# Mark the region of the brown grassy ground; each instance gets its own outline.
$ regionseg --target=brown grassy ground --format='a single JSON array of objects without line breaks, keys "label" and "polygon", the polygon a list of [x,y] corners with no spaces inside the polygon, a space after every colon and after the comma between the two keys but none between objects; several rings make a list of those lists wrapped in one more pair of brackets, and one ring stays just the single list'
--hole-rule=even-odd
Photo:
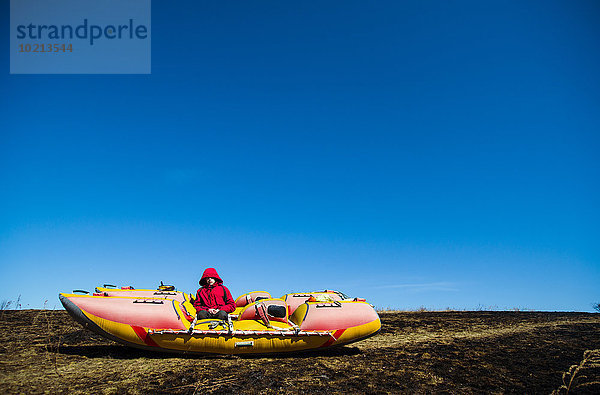
[{"label": "brown grassy ground", "polygon": [[190,356],[145,352],[119,345],[83,329],[63,311],[0,311],[0,390],[7,393],[216,393],[416,393],[431,392],[470,393],[566,393],[570,383],[570,393],[600,393],[600,314],[527,312],[398,312],[381,313],[383,327],[380,334],[358,343],[317,353],[262,357]]}]

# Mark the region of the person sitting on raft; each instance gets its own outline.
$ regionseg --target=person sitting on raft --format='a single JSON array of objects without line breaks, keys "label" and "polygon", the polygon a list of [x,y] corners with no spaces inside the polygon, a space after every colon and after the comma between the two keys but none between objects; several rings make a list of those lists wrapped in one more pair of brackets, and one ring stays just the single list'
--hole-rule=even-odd
[{"label": "person sitting on raft", "polygon": [[204,272],[199,282],[200,288],[197,292],[196,297],[193,304],[197,311],[197,319],[215,318],[223,320],[228,320],[228,314],[234,311],[236,306],[234,301],[228,288],[223,285],[223,281],[219,276],[217,272],[214,268],[207,268]]}]

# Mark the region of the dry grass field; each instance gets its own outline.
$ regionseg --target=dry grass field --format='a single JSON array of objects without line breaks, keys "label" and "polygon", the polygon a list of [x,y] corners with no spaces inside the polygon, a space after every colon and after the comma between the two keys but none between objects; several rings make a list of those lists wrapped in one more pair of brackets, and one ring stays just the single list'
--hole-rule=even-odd
[{"label": "dry grass field", "polygon": [[0,391],[7,393],[76,393],[110,394],[131,393],[349,393],[418,393],[430,392],[471,393],[600,393],[600,314],[527,312],[381,312],[383,327],[378,335],[358,343],[315,353],[258,357],[216,356],[189,356],[147,352],[122,346],[83,329],[63,311],[24,310],[0,312]]}]

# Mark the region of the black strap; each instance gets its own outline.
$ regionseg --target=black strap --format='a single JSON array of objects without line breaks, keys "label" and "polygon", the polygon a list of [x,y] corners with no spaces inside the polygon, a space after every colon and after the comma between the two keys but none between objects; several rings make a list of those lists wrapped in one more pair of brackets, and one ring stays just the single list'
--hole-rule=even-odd
[{"label": "black strap", "polygon": [[269,320],[266,307],[265,307],[264,303],[257,303],[255,306],[256,312],[257,314],[263,322],[267,327],[271,328],[270,320]]}]

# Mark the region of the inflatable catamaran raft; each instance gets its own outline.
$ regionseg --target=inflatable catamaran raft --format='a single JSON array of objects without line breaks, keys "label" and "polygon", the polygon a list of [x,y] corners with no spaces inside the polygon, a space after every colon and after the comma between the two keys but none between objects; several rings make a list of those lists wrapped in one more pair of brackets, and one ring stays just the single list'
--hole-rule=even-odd
[{"label": "inflatable catamaran raft", "polygon": [[316,349],[347,344],[361,340],[379,332],[382,324],[374,308],[363,299],[352,299],[339,292],[329,291],[285,294],[282,298],[272,298],[267,291],[256,291],[239,296],[236,301],[236,309],[228,321],[212,319],[196,320],[196,311],[191,302],[191,296],[161,283],[157,290],[135,289],[131,287],[115,288],[106,284],[91,295],[77,291],[59,294],[61,302],[70,315],[85,327],[105,337],[126,345],[149,350],[194,353],[241,354],[258,353],[278,353]]}]

